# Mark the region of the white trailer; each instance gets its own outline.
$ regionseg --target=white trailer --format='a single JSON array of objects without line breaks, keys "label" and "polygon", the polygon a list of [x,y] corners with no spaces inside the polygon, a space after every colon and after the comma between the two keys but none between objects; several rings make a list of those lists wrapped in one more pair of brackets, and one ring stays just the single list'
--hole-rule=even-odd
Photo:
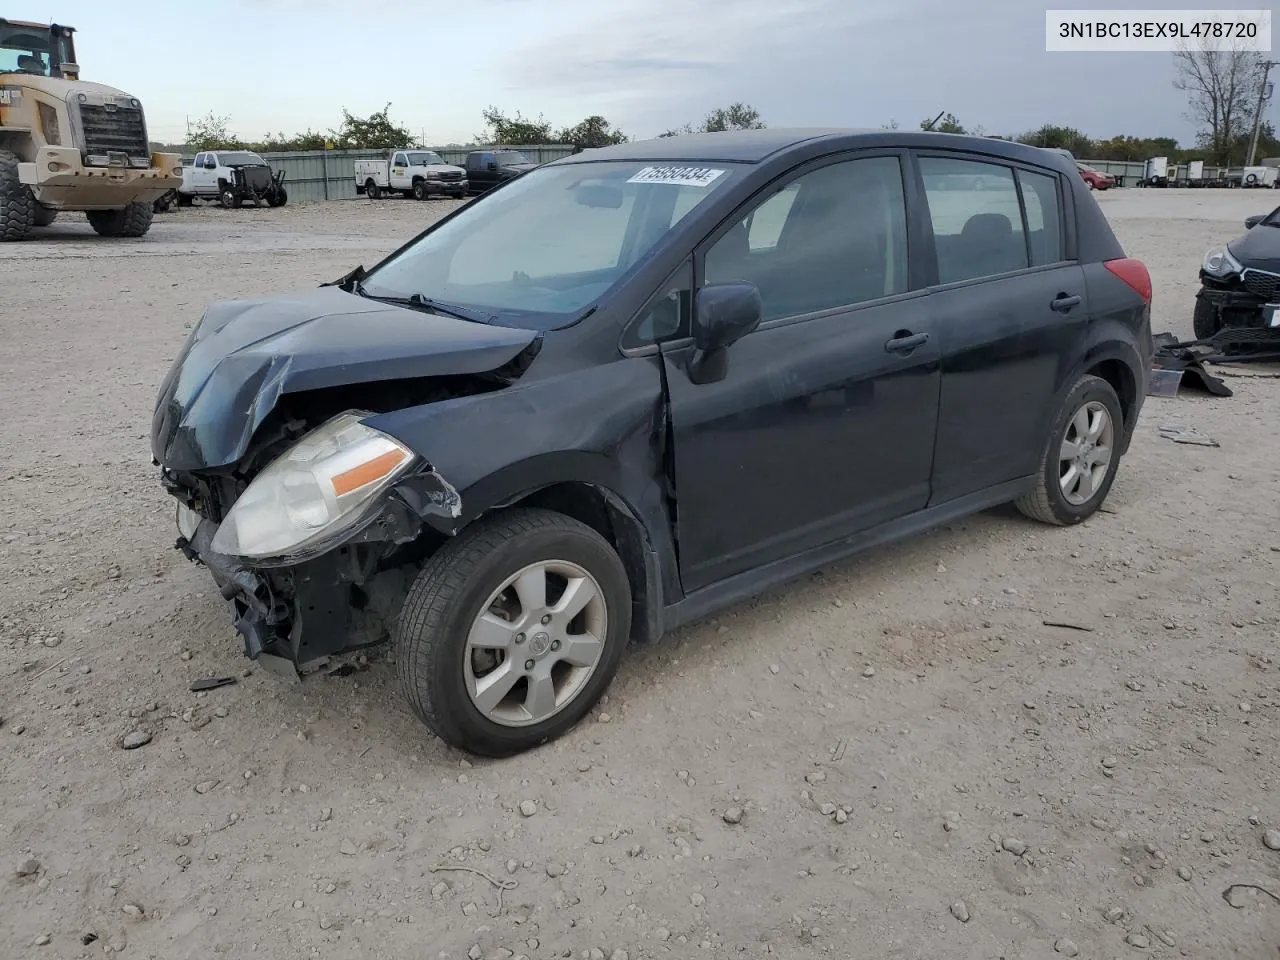
[{"label": "white trailer", "polygon": [[1278,171],[1276,167],[1264,166],[1249,166],[1243,168],[1242,181],[1242,186],[1250,188],[1273,188],[1276,184]]},{"label": "white trailer", "polygon": [[1168,158],[1163,156],[1149,159],[1145,162],[1143,178],[1138,185],[1142,186],[1167,186],[1168,180]]},{"label": "white trailer", "polygon": [[466,197],[468,186],[465,169],[447,163],[434,151],[414,149],[391,150],[385,159],[354,160],[354,173],[356,192],[376,200],[386,193],[397,193],[423,201],[433,195],[442,195],[458,198]]}]

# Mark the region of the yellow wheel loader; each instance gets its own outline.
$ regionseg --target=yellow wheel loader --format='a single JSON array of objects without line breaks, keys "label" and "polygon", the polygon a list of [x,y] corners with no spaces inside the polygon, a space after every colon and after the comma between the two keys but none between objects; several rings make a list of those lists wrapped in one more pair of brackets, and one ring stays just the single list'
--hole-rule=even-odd
[{"label": "yellow wheel loader", "polygon": [[0,19],[0,242],[26,239],[34,228],[51,224],[59,211],[84,211],[96,233],[110,237],[142,237],[151,226],[155,201],[182,184],[182,166],[179,154],[152,153],[142,106],[138,98],[109,86],[80,80],[71,27]]}]

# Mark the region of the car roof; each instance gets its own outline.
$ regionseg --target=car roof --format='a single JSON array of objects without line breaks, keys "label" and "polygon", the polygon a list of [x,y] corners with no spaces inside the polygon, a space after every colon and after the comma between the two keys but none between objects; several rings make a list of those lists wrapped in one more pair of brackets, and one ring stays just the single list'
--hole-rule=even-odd
[{"label": "car roof", "polygon": [[900,147],[966,149],[1044,165],[1057,166],[1046,162],[1046,151],[1041,148],[995,138],[945,133],[859,128],[766,128],[753,130],[685,134],[637,141],[588,150],[552,161],[550,165],[620,160],[639,161],[663,160],[759,163],[769,158],[804,146],[822,143],[836,150],[872,147]]}]

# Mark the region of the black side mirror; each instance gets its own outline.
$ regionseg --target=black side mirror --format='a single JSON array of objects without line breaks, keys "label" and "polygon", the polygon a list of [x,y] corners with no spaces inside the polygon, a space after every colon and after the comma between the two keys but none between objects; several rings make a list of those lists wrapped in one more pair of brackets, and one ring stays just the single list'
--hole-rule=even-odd
[{"label": "black side mirror", "polygon": [[727,351],[730,346],[757,328],[763,319],[763,306],[758,288],[752,283],[743,280],[705,286],[698,291],[695,297],[693,335],[695,350],[690,360],[689,376],[692,382],[700,384],[722,380],[727,373]]},{"label": "black side mirror", "polygon": [[1251,229],[1267,217],[1267,215],[1263,214],[1251,216],[1245,219],[1244,223],[1246,230]]}]

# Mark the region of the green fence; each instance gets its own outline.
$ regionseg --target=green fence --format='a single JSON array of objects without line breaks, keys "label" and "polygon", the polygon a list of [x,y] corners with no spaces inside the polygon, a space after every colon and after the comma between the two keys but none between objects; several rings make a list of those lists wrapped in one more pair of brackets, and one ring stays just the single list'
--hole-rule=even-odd
[{"label": "green fence", "polygon": [[[291,202],[309,202],[355,198],[354,161],[362,159],[379,159],[387,157],[389,152],[385,150],[343,150],[339,151],[309,151],[261,153],[274,169],[285,171],[285,184]],[[574,148],[566,145],[541,145],[516,148],[535,163],[544,163],[571,154]],[[462,165],[468,153],[476,149],[494,149],[479,147],[475,148],[431,148],[447,163]]]},{"label": "green fence", "polygon": [[[360,159],[379,159],[387,156],[388,150],[343,150],[339,151],[310,151],[267,153],[261,154],[276,170],[283,169],[291,202],[308,202],[356,198],[353,162]],[[1082,158],[1078,161],[1096,170],[1122,177],[1124,186],[1132,186],[1144,175],[1144,162],[1091,160]],[[536,163],[544,163],[572,154],[573,148],[565,144],[515,147]],[[467,154],[477,149],[496,149],[491,147],[458,148],[438,147],[432,148],[447,163],[462,165]],[[1238,167],[1229,171],[1205,166],[1204,179],[1242,173]]]}]

